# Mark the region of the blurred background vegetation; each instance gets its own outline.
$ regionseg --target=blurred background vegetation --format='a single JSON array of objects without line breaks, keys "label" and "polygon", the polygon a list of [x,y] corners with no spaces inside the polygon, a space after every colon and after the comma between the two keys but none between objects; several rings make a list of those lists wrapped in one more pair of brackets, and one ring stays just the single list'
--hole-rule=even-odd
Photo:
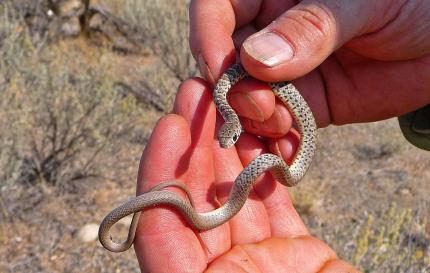
[{"label": "blurred background vegetation", "polygon": [[[197,74],[197,69],[188,47],[188,0],[167,1],[133,0],[90,1],[84,0],[2,0],[0,4],[0,255],[0,272],[140,272],[132,249],[118,256],[105,251],[95,239],[97,225],[108,211],[134,194],[136,173],[140,155],[156,120],[170,110],[179,82]],[[301,185],[290,190],[295,205],[313,233],[331,245],[342,258],[350,261],[365,272],[430,272],[430,198],[430,155],[407,144],[400,134],[395,119],[372,124],[331,127],[320,130],[319,150],[312,169]],[[126,220],[113,231],[124,236],[127,230]]]}]

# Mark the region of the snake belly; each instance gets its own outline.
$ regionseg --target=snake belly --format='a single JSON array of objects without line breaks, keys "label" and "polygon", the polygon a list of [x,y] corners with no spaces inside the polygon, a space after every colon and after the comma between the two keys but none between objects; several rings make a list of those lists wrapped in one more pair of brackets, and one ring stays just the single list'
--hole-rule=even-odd
[{"label": "snake belly", "polygon": [[[248,164],[235,180],[231,189],[228,200],[221,207],[209,212],[197,212],[194,208],[191,195],[183,183],[175,181],[163,182],[148,192],[133,198],[109,213],[102,222],[99,229],[99,240],[106,249],[115,252],[125,251],[132,245],[137,227],[137,222],[141,211],[155,206],[166,205],[174,207],[183,215],[191,226],[198,230],[208,230],[219,226],[228,221],[240,211],[246,201],[250,191],[260,175],[268,171],[281,183],[287,186],[294,186],[303,178],[310,165],[316,150],[316,123],[309,107],[297,89],[289,81],[279,83],[269,83],[275,95],[284,103],[295,120],[301,135],[298,151],[292,163],[289,167],[282,158],[272,154],[261,154]],[[248,75],[240,64],[234,64],[221,76],[214,89],[214,101],[218,110],[226,121],[219,133],[220,146],[231,147],[237,140],[242,130],[239,118],[227,101],[227,94],[233,85]],[[134,213],[127,240],[121,243],[114,242],[109,233],[110,228],[121,219]],[[161,190],[171,186],[175,186],[183,189],[187,194],[189,201],[170,191]]]}]

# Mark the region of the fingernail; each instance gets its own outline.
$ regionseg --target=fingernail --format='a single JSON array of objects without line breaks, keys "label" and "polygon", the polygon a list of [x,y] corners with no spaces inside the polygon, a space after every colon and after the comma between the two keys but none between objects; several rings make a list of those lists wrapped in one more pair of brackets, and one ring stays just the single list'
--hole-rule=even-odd
[{"label": "fingernail", "polygon": [[291,46],[285,39],[278,35],[272,32],[265,32],[263,33],[258,33],[252,36],[246,40],[243,46],[248,55],[249,55],[258,61],[270,67],[276,66],[293,58],[294,54],[293,48]]},{"label": "fingernail", "polygon": [[204,56],[200,53],[198,56],[198,62],[200,71],[202,75],[210,84],[214,85],[215,83],[215,81],[211,72],[210,71],[207,63],[203,57]]}]

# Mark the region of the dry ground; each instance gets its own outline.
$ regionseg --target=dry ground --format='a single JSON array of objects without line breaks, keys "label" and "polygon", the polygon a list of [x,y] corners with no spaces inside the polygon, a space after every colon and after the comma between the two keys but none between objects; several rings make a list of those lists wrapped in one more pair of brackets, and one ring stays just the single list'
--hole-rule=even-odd
[{"label": "dry ground", "polygon": [[[402,138],[396,119],[381,122],[334,127],[319,130],[319,149],[310,171],[300,185],[290,191],[295,204],[313,234],[321,238],[334,248],[341,257],[350,261],[366,272],[430,272],[430,154],[413,147]],[[80,228],[89,223],[99,223],[108,211],[134,195],[136,173],[140,155],[153,125],[163,113],[147,103],[137,102],[123,94],[113,102],[118,104],[122,122],[133,126],[125,131],[120,122],[116,122],[107,146],[97,156],[94,165],[96,175],[71,180],[66,183],[54,183],[44,180],[24,181],[18,168],[0,175],[0,233],[0,272],[140,272],[133,250],[120,254],[112,254],[103,249],[98,242],[81,243],[76,237]],[[47,46],[50,53],[46,55],[43,50],[27,45],[28,40],[15,40],[24,43],[23,52],[33,52],[23,58],[18,64],[6,63],[4,55],[0,76],[0,93],[2,100],[17,101],[10,97],[15,94],[26,94],[35,100],[23,99],[25,107],[37,107],[36,103],[45,98],[43,88],[37,93],[39,81],[33,80],[27,85],[29,76],[36,78],[42,74],[35,67],[47,62],[49,67],[59,69],[66,66],[70,74],[78,75],[97,70],[101,79],[110,79],[103,82],[104,90],[92,85],[87,85],[81,90],[75,81],[61,86],[67,94],[95,91],[112,96],[115,84],[120,82],[132,85],[139,79],[146,79],[156,74],[169,79],[172,85],[179,84],[178,75],[158,73],[167,70],[163,68],[163,62],[152,55],[136,55],[118,54],[107,49],[94,46],[82,37],[53,43]],[[9,130],[20,132],[26,131],[28,126],[39,126],[32,123],[22,123],[22,119],[17,119],[27,108],[12,108],[10,104],[2,103],[0,107],[0,143],[1,147],[0,160],[2,170],[13,165],[25,164],[23,159],[33,155],[29,139],[44,135],[8,134]],[[69,169],[78,166],[79,161],[87,158],[88,154],[80,154],[77,160],[67,165]],[[125,236],[127,227],[120,225],[114,232]],[[61,80],[61,75],[51,71],[54,85]],[[15,50],[6,50],[1,42],[3,54],[17,54]],[[23,66],[33,65],[32,74],[25,73]],[[101,120],[90,120],[89,128],[98,128],[95,124]],[[101,105],[112,106],[112,101],[100,100]],[[18,23],[11,28],[18,32],[23,31]],[[13,153],[4,151],[16,151],[18,156],[12,158]],[[97,141],[86,145],[93,147]],[[102,135],[107,132],[97,131]]]}]

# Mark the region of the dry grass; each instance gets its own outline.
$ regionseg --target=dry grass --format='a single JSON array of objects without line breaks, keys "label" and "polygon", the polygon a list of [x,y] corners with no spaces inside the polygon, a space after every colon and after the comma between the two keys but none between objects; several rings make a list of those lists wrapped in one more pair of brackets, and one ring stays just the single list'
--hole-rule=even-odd
[{"label": "dry grass", "polygon": [[179,80],[183,81],[188,78],[195,75],[198,71],[194,60],[190,52],[188,40],[189,32],[188,7],[190,0],[171,1],[167,0],[156,1],[146,0],[128,0],[124,1],[123,12],[123,16],[144,33],[145,41],[160,58],[163,62],[176,76]]},{"label": "dry grass", "polygon": [[427,219],[413,213],[412,209],[399,208],[394,202],[380,215],[369,214],[367,221],[362,224],[356,238],[357,245],[352,259],[353,263],[359,265],[364,272],[419,272],[428,261],[427,261],[430,250],[427,243],[429,239],[424,237],[424,230],[428,223]]},{"label": "dry grass", "polygon": [[[0,34],[3,38],[0,45],[0,93],[2,97],[0,101],[0,220],[0,272],[9,272],[111,272],[112,268],[132,271],[138,268],[131,252],[129,256],[132,262],[121,264],[110,261],[110,256],[95,243],[91,246],[83,245],[74,237],[79,227],[89,222],[99,222],[105,211],[96,210],[94,206],[103,207],[117,198],[115,190],[121,188],[121,184],[130,186],[122,194],[132,195],[137,164],[147,133],[146,124],[153,124],[155,116],[149,110],[142,108],[133,95],[122,93],[117,90],[112,76],[115,72],[109,51],[91,48],[82,39],[35,46],[21,15],[13,13],[10,2],[1,2]],[[102,195],[95,195],[96,189],[107,192],[108,199]]]},{"label": "dry grass", "polygon": [[[96,176],[102,173],[98,168],[101,162],[100,156],[103,151],[115,153],[115,141],[119,136],[126,135],[133,131],[138,115],[136,103],[131,95],[125,96],[115,90],[107,71],[99,68],[109,69],[109,64],[101,62],[95,67],[88,63],[79,52],[62,53],[62,48],[52,47],[39,50],[31,48],[26,51],[28,55],[26,59],[19,62],[16,67],[4,66],[4,71],[10,71],[15,68],[15,72],[8,76],[6,87],[3,93],[1,120],[4,125],[1,131],[1,139],[11,145],[3,145],[11,148],[5,156],[9,159],[12,155],[22,165],[17,174],[8,167],[2,169],[9,170],[4,175],[5,181],[17,176],[20,182],[33,183],[41,182],[56,185],[74,180]],[[2,55],[4,61],[16,58],[12,55]],[[101,55],[92,57],[101,61]]]},{"label": "dry grass", "polygon": [[294,203],[312,232],[332,246],[341,257],[352,262],[364,272],[428,272],[430,266],[428,257],[430,250],[430,227],[428,222],[430,202],[428,199],[430,172],[427,167],[430,162],[427,152],[414,148],[403,139],[395,119],[388,121],[371,124],[354,125],[327,128],[319,131],[319,148],[316,159],[309,173],[299,186],[291,190]]},{"label": "dry grass", "polygon": [[[131,77],[135,77],[131,80],[133,84],[132,92],[146,95],[145,100],[149,100],[161,110],[165,112],[170,111],[177,88],[182,81],[198,74],[198,69],[189,49],[188,40],[189,27],[188,10],[189,0],[171,1],[163,0],[159,1],[143,0],[119,0],[115,1],[99,0],[94,2],[94,4],[106,7],[117,16],[124,19],[133,27],[137,34],[133,38],[143,44],[147,50],[151,52],[154,57],[154,63],[150,65],[136,67],[136,71],[132,73]],[[148,90],[151,92],[141,92],[138,90]]]},{"label": "dry grass", "polygon": [[[83,244],[75,238],[80,227],[88,223],[98,223],[109,210],[134,194],[136,172],[140,154],[148,134],[160,112],[143,106],[131,94],[118,89],[118,82],[127,82],[131,85],[151,90],[156,102],[158,98],[168,98],[159,102],[161,109],[168,110],[177,87],[181,80],[195,74],[195,65],[188,50],[187,1],[122,1],[107,1],[121,9],[117,12],[147,34],[146,43],[155,54],[149,57],[115,54],[105,49],[92,47],[82,38],[58,42],[54,44],[34,43],[22,17],[12,8],[9,1],[0,2],[0,149],[0,258],[0,272],[140,272],[133,251],[117,255],[110,254],[96,242]],[[312,232],[332,246],[340,256],[352,262],[365,272],[430,272],[430,244],[429,203],[430,159],[428,154],[408,145],[401,136],[395,120],[381,123],[328,128],[320,131],[319,150],[313,166],[303,182],[291,191],[294,202]]]},{"label": "dry grass", "polygon": [[120,16],[125,18],[137,29],[141,32],[145,43],[152,51],[157,58],[158,63],[150,69],[146,68],[140,68],[140,74],[145,80],[147,88],[154,90],[163,100],[162,104],[164,109],[169,111],[173,102],[177,87],[183,81],[198,74],[198,69],[189,49],[188,37],[189,35],[189,27],[188,12],[189,0],[172,1],[164,0],[159,1],[143,0],[118,1],[123,2],[122,9],[118,12]]}]

